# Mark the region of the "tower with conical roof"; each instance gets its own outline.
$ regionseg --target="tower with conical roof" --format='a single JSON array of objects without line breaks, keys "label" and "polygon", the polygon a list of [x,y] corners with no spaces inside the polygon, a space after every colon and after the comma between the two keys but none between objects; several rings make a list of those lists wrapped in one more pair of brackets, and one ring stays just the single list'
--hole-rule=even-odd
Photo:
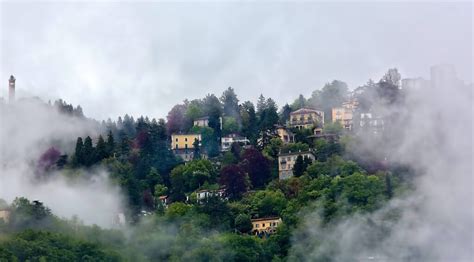
[{"label": "tower with conical roof", "polygon": [[9,102],[12,103],[15,101],[15,82],[16,80],[14,76],[12,74],[9,79]]}]

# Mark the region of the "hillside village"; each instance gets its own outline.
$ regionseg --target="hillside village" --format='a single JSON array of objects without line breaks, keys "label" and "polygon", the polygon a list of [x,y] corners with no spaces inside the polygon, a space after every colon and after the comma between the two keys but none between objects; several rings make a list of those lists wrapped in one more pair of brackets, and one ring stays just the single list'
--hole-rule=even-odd
[{"label": "hillside village", "polygon": [[[162,223],[177,222],[180,233],[174,243],[179,243],[181,233],[191,236],[207,230],[215,230],[224,234],[208,237],[228,248],[242,248],[242,261],[280,259],[288,256],[288,242],[293,231],[303,223],[301,216],[307,206],[314,205],[321,209],[321,223],[327,225],[349,214],[374,211],[398,193],[409,189],[414,172],[408,167],[392,163],[388,152],[382,151],[372,154],[364,150],[364,140],[390,145],[391,132],[396,132],[404,120],[392,109],[404,106],[406,92],[417,92],[443,85],[440,81],[455,79],[450,68],[441,66],[432,68],[432,81],[420,79],[402,79],[397,69],[391,69],[377,82],[370,81],[365,85],[350,91],[344,82],[335,80],[316,91],[307,99],[302,94],[293,102],[278,108],[274,100],[260,95],[256,106],[250,101],[240,102],[234,88],[228,87],[219,98],[211,93],[201,99],[185,100],[172,108],[165,119],[151,119],[143,116],[136,119],[128,115],[113,121],[109,119],[98,124],[101,135],[70,138],[76,142],[74,151],[68,152],[54,146],[47,148],[39,158],[35,173],[38,180],[47,179],[47,174],[57,171],[71,177],[79,174],[78,170],[103,166],[108,171],[113,182],[120,186],[126,196],[126,209],[115,217],[114,228],[118,230],[131,225],[138,225],[150,218]],[[57,219],[40,199],[28,200],[20,197],[11,204],[0,202],[0,229],[12,231],[30,227],[31,220]],[[86,119],[80,106],[74,107],[61,100],[49,106],[71,117]],[[9,102],[2,101],[2,106],[22,102],[15,98],[16,79],[12,75],[9,81]],[[155,254],[149,250],[144,255],[150,259],[168,260],[174,253]],[[141,231],[142,236],[155,231],[153,227]]]}]

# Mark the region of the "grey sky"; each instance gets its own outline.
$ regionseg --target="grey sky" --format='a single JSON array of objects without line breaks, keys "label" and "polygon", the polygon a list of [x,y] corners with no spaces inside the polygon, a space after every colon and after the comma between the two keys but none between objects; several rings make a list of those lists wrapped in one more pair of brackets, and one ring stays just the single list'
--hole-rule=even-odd
[{"label": "grey sky", "polygon": [[280,106],[291,101],[300,93],[309,96],[313,90],[321,88],[326,82],[336,79],[346,81],[351,89],[363,84],[370,78],[378,80],[389,67],[398,67],[404,77],[429,77],[429,66],[440,63],[450,63],[456,66],[460,78],[472,82],[472,3],[445,4],[441,3],[337,3],[333,4],[315,3],[228,3],[224,4],[210,3],[75,3],[17,3],[1,2],[0,7],[0,77],[2,85],[0,96],[7,97],[7,77],[13,73],[17,79],[17,96],[41,96],[44,100],[62,98],[71,103],[82,106],[87,116],[103,119],[128,113],[137,116],[164,117],[171,107],[186,98],[199,98],[210,92],[219,96],[228,85],[234,87],[241,101],[255,100],[260,93],[275,99]]}]

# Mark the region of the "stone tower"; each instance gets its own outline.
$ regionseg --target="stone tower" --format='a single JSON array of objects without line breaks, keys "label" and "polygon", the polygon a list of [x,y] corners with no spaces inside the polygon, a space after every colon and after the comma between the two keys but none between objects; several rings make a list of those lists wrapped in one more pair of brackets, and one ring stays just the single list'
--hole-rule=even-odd
[{"label": "stone tower", "polygon": [[16,80],[12,74],[9,79],[9,102],[12,103],[15,101],[15,82]]}]

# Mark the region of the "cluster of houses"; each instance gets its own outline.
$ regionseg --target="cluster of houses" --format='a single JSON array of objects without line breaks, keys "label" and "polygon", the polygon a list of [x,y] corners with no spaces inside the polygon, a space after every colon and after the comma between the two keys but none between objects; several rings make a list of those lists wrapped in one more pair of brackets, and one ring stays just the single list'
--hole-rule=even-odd
[{"label": "cluster of houses", "polygon": [[[314,136],[322,135],[322,130],[324,126],[324,111],[308,108],[302,108],[290,113],[290,117],[285,126],[277,126],[276,129],[277,134],[284,144],[295,143],[295,134],[290,130],[299,129],[299,130],[306,129],[314,129]],[[293,176],[293,168],[299,155],[305,158],[311,159],[311,161],[315,161],[315,155],[313,150],[307,150],[309,151],[285,152],[280,152],[278,156],[278,161],[279,179],[287,179]]]},{"label": "cluster of houses", "polygon": [[[201,146],[202,137],[201,134],[195,133],[176,133],[171,135],[171,148],[174,154],[182,158],[186,162],[193,160],[194,156],[195,145]],[[250,144],[250,140],[236,133],[232,133],[221,138],[221,143],[220,148],[221,152],[225,152],[230,150],[232,143],[238,143],[242,145],[242,146],[246,146]],[[203,117],[194,120],[194,126],[201,127],[209,127],[209,117]],[[200,154],[203,158],[207,157],[204,151]],[[221,127],[222,129],[222,118],[220,118]]]},{"label": "cluster of houses", "polygon": [[[296,143],[294,131],[306,129],[314,131],[310,138],[317,139],[324,139],[327,141],[335,141],[339,138],[337,134],[325,133],[323,131],[325,120],[324,111],[305,107],[297,110],[290,113],[289,119],[285,125],[276,125],[276,134],[284,144]],[[356,99],[351,98],[338,107],[332,108],[331,116],[332,122],[339,122],[344,129],[348,131],[354,131],[355,129],[370,128],[376,133],[383,130],[383,119],[370,112],[361,113],[357,111],[359,104]],[[202,138],[200,134],[194,133],[189,133],[185,134],[171,134],[171,147],[175,155],[179,156],[186,162],[193,160],[195,151],[195,146],[201,146]],[[279,153],[278,158],[278,163],[279,179],[284,180],[292,177],[295,163],[298,156],[313,161],[316,159],[316,153],[312,148],[305,151],[299,150],[295,152],[289,151]],[[252,226],[252,234],[262,237],[269,235],[275,232],[277,227],[282,221],[280,217],[251,218]],[[221,152],[225,152],[230,150],[233,143],[238,143],[241,145],[246,146],[250,144],[250,140],[238,134],[234,133],[222,137],[220,147]],[[201,190],[194,192],[195,197],[191,198],[187,196],[187,201],[195,201],[201,204],[207,197],[216,196],[225,199],[224,189],[216,190]],[[204,117],[194,120],[194,126],[203,127],[209,127],[209,117]],[[169,201],[168,196],[162,196],[158,199],[164,207],[168,207]],[[201,152],[201,157],[206,158],[205,152]]]},{"label": "cluster of houses", "polygon": [[373,134],[378,134],[382,132],[384,128],[384,118],[372,110],[368,112],[358,112],[359,102],[352,95],[349,100],[345,102],[339,107],[332,108],[332,122],[339,122],[345,130],[352,131],[356,129],[368,131]]}]

